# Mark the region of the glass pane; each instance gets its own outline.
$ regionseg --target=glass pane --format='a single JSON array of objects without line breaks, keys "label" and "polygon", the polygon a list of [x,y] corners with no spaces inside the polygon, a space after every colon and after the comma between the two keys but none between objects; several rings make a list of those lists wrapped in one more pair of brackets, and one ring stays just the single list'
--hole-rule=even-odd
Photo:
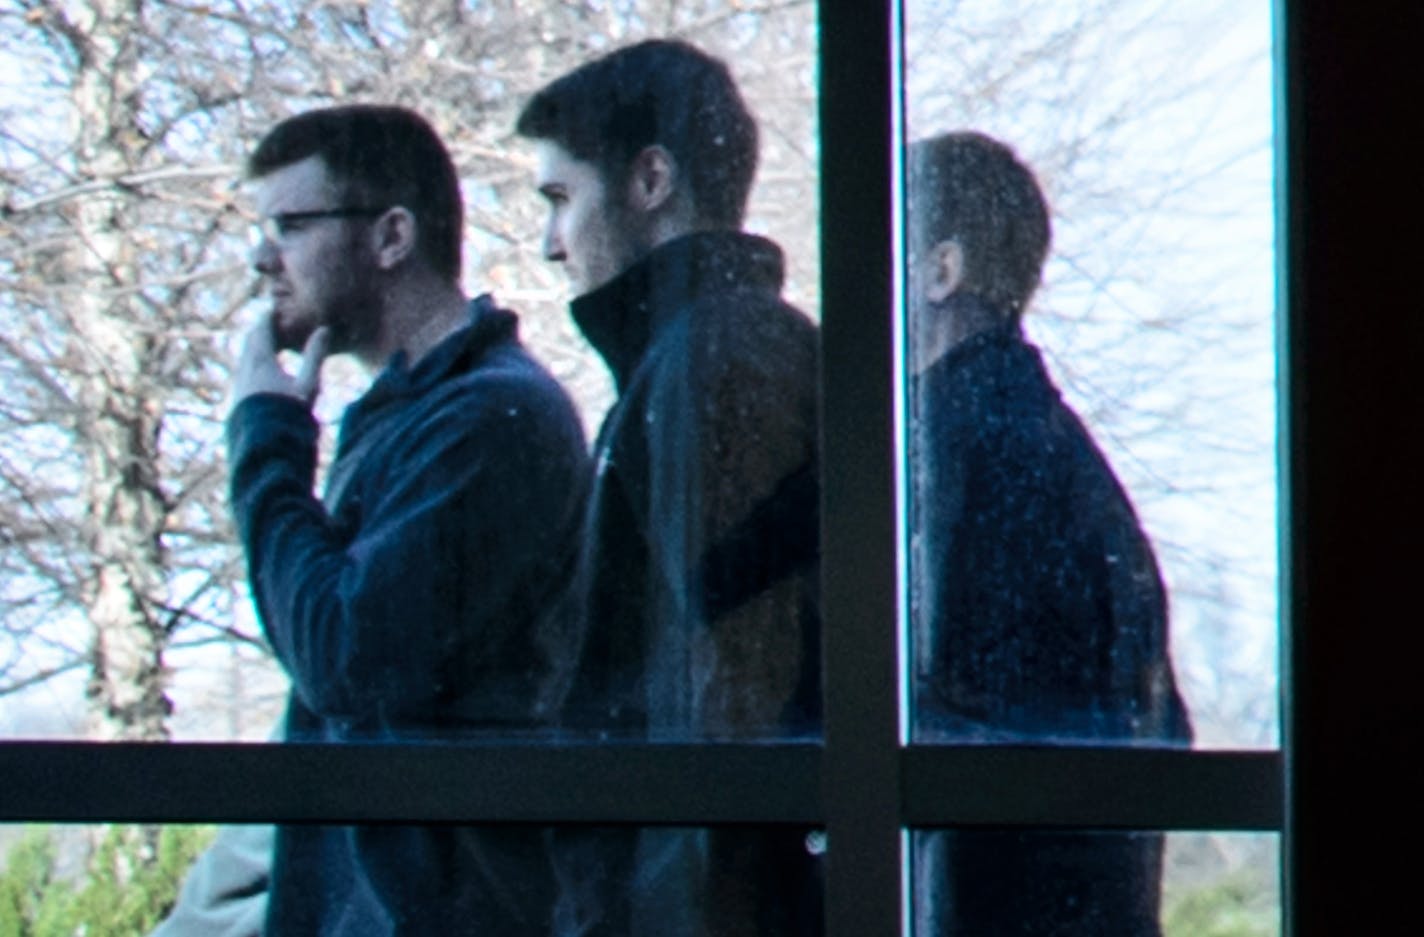
[{"label": "glass pane", "polygon": [[205,866],[213,875],[208,883],[214,890],[235,886],[236,892],[192,933],[258,933],[265,901],[261,892],[249,894],[242,885],[254,871],[265,872],[269,827],[230,827],[213,846],[218,830],[211,826],[32,826],[0,826],[0,932],[18,934],[146,935],[171,911],[193,860],[209,851]]},{"label": "glass pane", "polygon": [[1278,737],[1272,64],[1270,4],[1014,1],[908,0],[906,6],[905,426],[912,733],[921,742],[1084,741],[1212,747],[1274,747]]},{"label": "glass pane", "polygon": [[[5,124],[0,150],[7,186],[0,306],[0,378],[9,402],[1,411],[0,688],[3,736],[108,739],[266,739],[280,727],[292,682],[304,708],[340,716],[303,737],[387,739],[505,728],[521,733],[568,724],[594,732],[691,740],[815,734],[819,716],[816,572],[816,329],[818,298],[814,3],[734,10],[720,0],[668,3],[395,3],[358,7],[302,2],[269,9],[163,5],[128,18],[89,9],[84,55],[58,18],[6,18],[0,26]],[[334,452],[340,421],[386,363],[350,322],[332,340],[357,354],[330,361],[317,402],[321,466],[311,487],[346,554],[323,552],[250,570],[228,502],[232,450],[224,434],[244,332],[274,305],[300,311],[299,282],[272,245],[376,229],[392,192],[264,189],[277,172],[244,185],[243,163],[278,122],[298,112],[359,101],[411,102],[437,132],[454,162],[463,202],[463,296],[487,292],[518,313],[521,340],[573,398],[576,418],[567,421],[553,392],[512,401],[509,412],[539,412],[509,440],[439,459],[440,445],[408,436],[410,460],[379,482]],[[760,134],[739,143],[698,111],[692,73],[658,133],[692,135],[693,144],[637,135],[657,121],[631,120],[638,146],[658,144],[650,169],[670,174],[673,202],[657,202],[656,226],[599,204],[594,243],[553,245],[546,237],[548,206],[536,190],[542,128],[521,135],[514,126],[535,92],[582,63],[650,36],[679,36],[726,62]],[[604,259],[613,275],[657,266],[660,316],[698,304],[698,329],[662,328],[640,371],[632,299],[602,303],[604,332],[571,316],[568,301],[594,290],[584,268]],[[368,540],[398,497],[432,523],[405,545]],[[385,624],[382,638],[319,617],[348,599]],[[280,624],[280,581],[316,623],[305,629]],[[351,270],[327,284],[351,300],[362,287]],[[560,473],[558,466],[598,438],[587,465]],[[295,346],[304,334],[283,317],[274,340]],[[439,478],[426,488],[413,464],[428,456]],[[609,161],[595,181],[631,182]],[[334,596],[327,561],[349,578]],[[577,500],[593,485],[587,530]],[[390,522],[397,540],[416,528]]]},{"label": "glass pane", "polygon": [[1273,937],[1281,932],[1279,841],[1275,835],[1200,833],[1067,833],[971,831],[916,831],[912,837],[914,937],[991,934],[1007,937],[1049,934],[1186,937],[1208,934]]},{"label": "glass pane", "polygon": [[[314,863],[312,890],[299,893],[269,887],[272,826],[169,826],[0,827],[0,928],[4,932],[176,937],[181,934],[255,934],[265,920],[271,933],[316,933],[316,915],[368,930],[385,926],[415,933],[555,933],[776,935],[822,932],[820,888],[823,840],[801,831],[679,828],[638,829],[505,827],[498,830],[443,826],[293,827],[280,831],[310,852],[329,842],[352,840],[401,859],[348,869],[330,862]],[[437,852],[448,854],[449,876],[430,875],[427,857]]]},{"label": "glass pane", "polygon": [[[7,184],[0,368],[4,383],[0,665],[6,734],[114,740],[229,739],[336,742],[463,738],[777,739],[819,732],[817,501],[817,226],[814,3],[736,10],[722,2],[442,4],[399,0],[375,5],[155,6],[121,16],[95,4],[76,27],[47,16],[0,21],[7,123],[0,145]],[[550,847],[525,827],[452,831],[385,827],[348,833],[295,826],[270,847],[274,902],[350,894],[351,906],[296,907],[292,933],[338,930],[346,916],[456,915],[507,897],[506,924],[527,914],[637,915],[650,934],[716,917],[712,930],[770,933],[759,916],[791,914],[811,886],[786,853],[805,858],[804,834],[653,832],[591,848],[588,893],[557,891]],[[330,111],[355,102],[409,102],[439,139],[405,113]],[[305,412],[323,336],[338,357],[323,372],[312,422]],[[575,67],[628,45],[638,52],[557,86]],[[519,314],[520,351],[507,315],[472,298],[486,291]],[[666,34],[696,45],[633,45]],[[684,911],[654,927],[651,909]]]}]

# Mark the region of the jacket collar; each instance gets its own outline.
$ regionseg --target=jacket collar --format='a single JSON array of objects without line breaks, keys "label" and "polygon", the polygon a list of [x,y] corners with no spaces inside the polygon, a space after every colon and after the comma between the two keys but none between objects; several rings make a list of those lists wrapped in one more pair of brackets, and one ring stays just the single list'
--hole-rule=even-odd
[{"label": "jacket collar", "polygon": [[926,373],[956,366],[961,362],[978,357],[986,348],[1026,344],[1020,322],[1010,322],[996,307],[977,295],[957,293],[945,301],[931,305],[917,314],[939,316],[962,315],[966,318],[978,319],[995,323],[966,337],[948,349],[926,369]]},{"label": "jacket collar", "polygon": [[780,248],[764,238],[733,231],[696,232],[662,244],[606,284],[573,300],[569,309],[577,325],[608,366],[621,393],[644,354],[662,328],[692,302],[705,294],[740,289],[754,289],[780,293],[785,266]]},{"label": "jacket collar", "polygon": [[469,302],[469,324],[451,333],[417,361],[413,367],[408,366],[408,355],[402,350],[394,354],[362,399],[363,409],[375,407],[395,398],[420,395],[446,378],[453,372],[464,372],[482,356],[490,345],[514,337],[517,320],[513,314],[496,306],[491,296],[484,294]]}]

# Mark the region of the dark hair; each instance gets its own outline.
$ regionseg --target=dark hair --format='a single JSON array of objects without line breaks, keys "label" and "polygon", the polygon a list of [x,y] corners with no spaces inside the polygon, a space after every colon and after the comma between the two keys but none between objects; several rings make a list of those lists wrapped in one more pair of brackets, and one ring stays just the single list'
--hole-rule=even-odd
[{"label": "dark hair", "polygon": [[1046,201],[1033,174],[1007,145],[975,131],[951,132],[912,144],[908,154],[908,235],[911,252],[916,254],[946,240],[956,240],[965,254],[963,290],[983,297],[1017,322],[1039,283],[1051,240],[1051,227]]},{"label": "dark hair", "polygon": [[699,223],[736,229],[741,225],[757,162],[757,129],[725,64],[687,43],[674,40],[649,40],[617,50],[583,65],[543,88],[527,103],[517,121],[516,132],[525,137],[555,142],[576,158],[596,165],[606,181],[616,184],[625,179],[635,157],[651,144],[667,148],[686,182]]},{"label": "dark hair", "polygon": [[247,160],[247,174],[254,179],[314,156],[320,157],[333,179],[342,187],[341,197],[351,203],[373,207],[404,206],[417,217],[417,251],[436,272],[455,282],[460,278],[463,216],[463,207],[457,174],[447,149],[425,119],[409,109],[394,106],[350,105],[309,111],[282,121],[265,136]]}]

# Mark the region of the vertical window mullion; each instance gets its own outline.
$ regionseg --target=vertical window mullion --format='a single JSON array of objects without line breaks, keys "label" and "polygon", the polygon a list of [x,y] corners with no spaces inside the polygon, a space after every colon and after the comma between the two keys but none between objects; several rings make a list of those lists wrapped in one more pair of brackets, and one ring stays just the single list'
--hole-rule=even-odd
[{"label": "vertical window mullion", "polygon": [[828,837],[827,892],[828,930],[831,937],[887,937],[901,931],[901,857],[894,497],[891,152],[891,4],[821,4],[821,100],[823,335],[823,582],[826,727],[823,785]]},{"label": "vertical window mullion", "polygon": [[1419,531],[1424,525],[1424,450],[1419,429],[1424,393],[1419,370],[1424,337],[1419,278],[1421,195],[1418,147],[1408,142],[1418,125],[1418,46],[1424,31],[1424,8],[1405,0],[1350,7],[1322,0],[1280,0],[1284,20],[1287,235],[1290,624],[1287,715],[1286,934],[1296,937],[1409,932],[1418,928],[1420,791],[1424,778],[1419,756],[1424,697],[1420,690]]}]

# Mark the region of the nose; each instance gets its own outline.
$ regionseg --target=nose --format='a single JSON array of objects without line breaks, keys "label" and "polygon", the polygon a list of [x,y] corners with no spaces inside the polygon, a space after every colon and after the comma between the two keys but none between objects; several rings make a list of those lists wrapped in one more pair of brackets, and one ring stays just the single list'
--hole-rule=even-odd
[{"label": "nose", "polygon": [[280,254],[272,240],[264,234],[260,236],[251,254],[251,265],[258,272],[265,275],[270,275],[276,273],[280,265]]},{"label": "nose", "polygon": [[553,262],[562,262],[565,258],[565,254],[555,218],[551,216],[545,227],[542,248],[544,259]]}]

